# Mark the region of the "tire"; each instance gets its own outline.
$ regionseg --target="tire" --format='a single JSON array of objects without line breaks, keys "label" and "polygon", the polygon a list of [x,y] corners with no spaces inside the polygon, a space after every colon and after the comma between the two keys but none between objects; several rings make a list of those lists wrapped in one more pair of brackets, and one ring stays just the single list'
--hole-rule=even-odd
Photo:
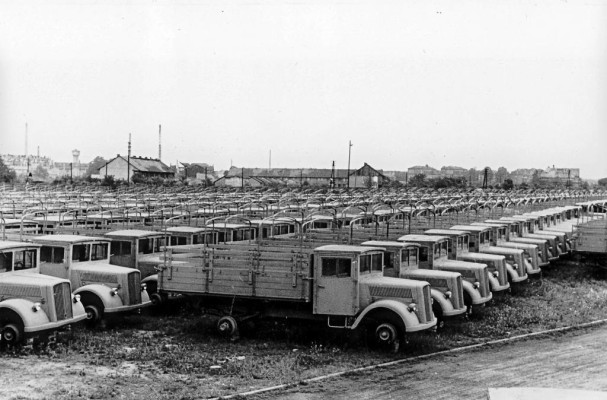
[{"label": "tire", "polygon": [[404,341],[404,337],[406,329],[402,321],[395,313],[388,311],[383,311],[370,316],[367,326],[368,343],[374,348],[389,352],[396,353],[400,350],[400,346]]},{"label": "tire", "polygon": [[437,331],[441,331],[444,329],[445,323],[442,309],[439,304],[435,301],[432,306],[432,309],[435,316],[437,320],[436,329]]},{"label": "tire", "polygon": [[220,335],[229,339],[234,340],[239,337],[239,329],[238,324],[235,318],[231,316],[222,316],[217,322],[216,326],[217,330]]},{"label": "tire", "polygon": [[84,307],[87,316],[86,321],[87,326],[94,327],[100,324],[103,319],[104,315],[104,307],[102,301],[95,295],[91,293],[81,293],[81,301]]},{"label": "tire", "polygon": [[0,343],[8,345],[17,345],[21,343],[25,338],[24,329],[24,325],[19,315],[11,311],[0,314],[0,330],[1,338]]}]

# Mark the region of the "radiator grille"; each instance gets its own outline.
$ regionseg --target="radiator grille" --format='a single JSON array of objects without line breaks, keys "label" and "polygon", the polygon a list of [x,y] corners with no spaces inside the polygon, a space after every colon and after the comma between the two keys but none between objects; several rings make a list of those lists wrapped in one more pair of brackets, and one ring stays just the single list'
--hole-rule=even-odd
[{"label": "radiator grille", "polygon": [[503,286],[504,285],[508,284],[508,274],[507,272],[505,263],[499,262],[501,263],[497,263],[497,267],[496,269],[498,273],[499,274],[498,279],[499,284]]},{"label": "radiator grille", "polygon": [[398,287],[371,286],[369,289],[371,297],[388,298],[413,298],[411,289]]},{"label": "radiator grille", "polygon": [[130,305],[139,304],[141,303],[141,292],[140,275],[138,271],[135,271],[128,274],[128,297]]},{"label": "radiator grille", "polygon": [[458,309],[464,307],[463,290],[463,286],[462,277],[458,275],[454,281],[454,287],[450,288],[452,295],[451,300],[454,307]]},{"label": "radiator grille", "polygon": [[433,317],[432,305],[431,290],[429,285],[423,287],[423,300],[425,316],[425,321],[422,322],[429,322],[433,320],[434,316]]},{"label": "radiator grille", "polygon": [[478,275],[476,278],[479,283],[480,283],[479,290],[479,291],[483,297],[485,297],[489,296],[490,292],[490,290],[488,280],[488,272],[487,268],[483,268],[478,270]]},{"label": "radiator grille", "polygon": [[71,295],[70,284],[66,282],[57,284],[53,288],[53,294],[54,300],[57,319],[58,321],[66,319],[71,319],[73,315],[71,299]]}]

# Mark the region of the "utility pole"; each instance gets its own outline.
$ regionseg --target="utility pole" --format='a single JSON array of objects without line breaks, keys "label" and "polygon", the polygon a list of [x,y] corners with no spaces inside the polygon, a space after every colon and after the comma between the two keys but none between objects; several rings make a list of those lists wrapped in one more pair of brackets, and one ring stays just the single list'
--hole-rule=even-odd
[{"label": "utility pole", "polygon": [[351,149],[352,145],[350,140],[349,142],[349,149],[348,164],[347,181],[347,187],[349,190],[350,186],[350,167],[351,153]]},{"label": "utility pole", "polygon": [[158,160],[161,161],[161,126],[159,123],[159,145],[158,156]]},{"label": "utility pole", "polygon": [[131,147],[131,133],[129,133],[128,149],[127,162],[127,185],[130,185],[130,165]]}]

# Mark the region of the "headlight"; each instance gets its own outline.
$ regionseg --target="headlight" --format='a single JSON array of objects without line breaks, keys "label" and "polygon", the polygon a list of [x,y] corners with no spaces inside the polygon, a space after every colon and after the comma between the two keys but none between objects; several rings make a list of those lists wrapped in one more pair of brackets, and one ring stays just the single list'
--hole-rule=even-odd
[{"label": "headlight", "polygon": [[514,263],[513,265],[513,269],[515,269],[515,271],[518,267],[518,264]]},{"label": "headlight", "polygon": [[411,303],[408,307],[408,310],[411,312],[416,312],[417,310],[416,304],[415,303]]},{"label": "headlight", "polygon": [[451,298],[452,294],[452,292],[450,291],[446,291],[444,294],[445,298],[447,299]]},{"label": "headlight", "polygon": [[41,308],[41,303],[37,302],[38,303],[34,303],[34,305],[32,307],[32,311],[35,312],[39,311]]},{"label": "headlight", "polygon": [[79,294],[75,294],[77,295],[74,295],[73,299],[73,303],[76,303],[80,302],[81,296]]},{"label": "headlight", "polygon": [[110,292],[111,296],[116,296],[118,293],[118,288],[112,288]]},{"label": "headlight", "polygon": [[141,290],[142,292],[146,290],[147,288],[147,284],[145,283],[141,283]]},{"label": "headlight", "polygon": [[473,285],[475,289],[479,289],[480,285],[480,284],[477,280]]},{"label": "headlight", "polygon": [[499,271],[494,271],[493,274],[494,277],[497,278],[499,277]]}]

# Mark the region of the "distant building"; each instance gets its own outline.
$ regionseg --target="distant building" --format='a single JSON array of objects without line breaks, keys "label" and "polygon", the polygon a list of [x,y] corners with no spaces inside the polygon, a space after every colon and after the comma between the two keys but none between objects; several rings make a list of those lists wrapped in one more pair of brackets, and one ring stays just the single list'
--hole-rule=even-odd
[{"label": "distant building", "polygon": [[580,172],[579,168],[556,168],[553,166],[546,169],[539,174],[539,185],[543,187],[557,187],[561,186],[580,187],[582,181],[580,178]]},{"label": "distant building", "polygon": [[421,174],[425,175],[425,178],[428,179],[439,178],[441,175],[440,171],[432,167],[427,165],[423,166],[414,166],[409,168],[407,172],[410,179],[417,175]]},{"label": "distant building", "polygon": [[55,162],[49,157],[37,155],[18,155],[6,154],[0,156],[7,167],[15,171],[18,178],[25,178],[28,174],[32,174],[32,178],[36,180],[35,171],[41,168],[48,172],[48,176],[47,180],[51,180],[64,177],[82,177],[88,168],[89,163],[83,163],[79,161],[80,150],[72,150],[72,162]]},{"label": "distant building", "polygon": [[[219,178],[213,184],[217,186],[240,187],[244,186],[253,187],[276,186],[333,186],[337,188],[348,188],[348,169],[340,169],[286,168],[244,168],[232,167],[224,176]],[[389,179],[379,171],[365,163],[360,169],[350,170],[349,184],[351,188],[358,187],[376,187],[385,184]]]},{"label": "distant building", "polygon": [[455,178],[463,177],[464,178],[468,178],[469,176],[468,170],[464,168],[455,166],[443,166],[440,173],[442,177]]},{"label": "distant building", "polygon": [[519,169],[515,170],[510,173],[510,177],[515,185],[519,185],[525,183],[529,185],[532,181],[534,173],[539,170],[533,168],[528,169]]},{"label": "distant building", "polygon": [[131,179],[136,172],[146,177],[158,177],[166,179],[174,178],[176,172],[159,160],[151,158],[131,156],[130,159],[130,168],[126,157],[119,154],[116,157],[110,160],[98,170],[98,175],[102,176],[112,176],[116,179],[125,180]]}]

